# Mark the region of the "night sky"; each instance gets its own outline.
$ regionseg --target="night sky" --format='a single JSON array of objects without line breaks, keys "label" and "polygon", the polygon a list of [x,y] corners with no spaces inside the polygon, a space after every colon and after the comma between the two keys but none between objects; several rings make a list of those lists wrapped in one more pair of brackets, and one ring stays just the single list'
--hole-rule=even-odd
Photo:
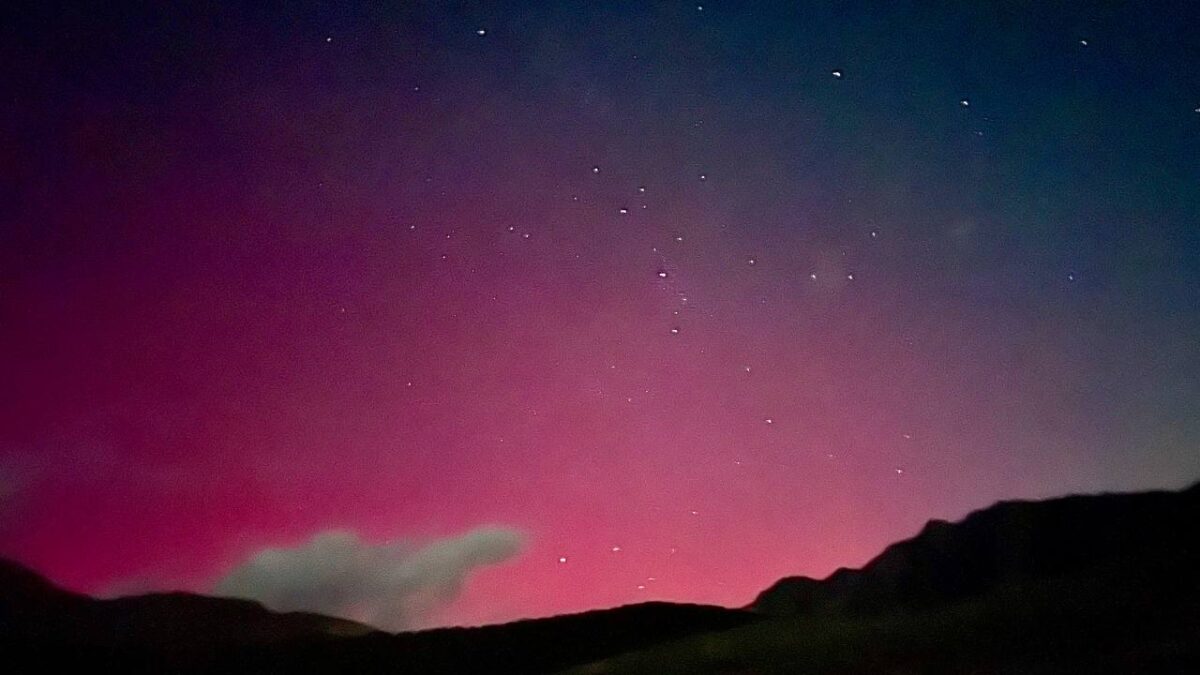
[{"label": "night sky", "polygon": [[319,575],[325,549],[344,545],[363,567],[451,559],[463,567],[395,627],[492,622],[656,599],[743,605],[778,577],[859,565],[930,518],[956,518],[999,499],[1181,486],[1200,476],[1200,4],[1191,2],[700,2],[276,3],[4,3],[0,25],[0,550],[69,588],[99,595],[173,587],[207,592],[256,551],[307,546]]}]

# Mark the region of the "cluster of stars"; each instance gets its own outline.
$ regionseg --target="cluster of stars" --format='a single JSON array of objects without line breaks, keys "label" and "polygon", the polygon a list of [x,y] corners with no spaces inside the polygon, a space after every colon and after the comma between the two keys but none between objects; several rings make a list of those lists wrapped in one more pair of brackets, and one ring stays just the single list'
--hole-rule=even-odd
[{"label": "cluster of stars", "polygon": [[[659,267],[655,273],[656,278],[665,282],[674,275],[665,267]],[[616,213],[621,216],[630,216],[633,205],[621,205],[616,208]],[[759,266],[759,257],[755,255],[745,256],[744,261],[747,266],[754,267]],[[845,71],[839,67],[829,71],[833,79],[842,80],[845,76]],[[963,97],[957,100],[958,106],[965,109],[973,107],[971,99]],[[636,185],[632,191],[639,197],[646,195],[648,188],[644,185]],[[845,281],[856,281],[858,274],[854,271],[843,271]],[[694,174],[698,182],[708,182],[709,175],[706,171]],[[671,325],[668,329],[669,334],[675,336],[681,333],[680,325]],[[871,240],[879,239],[879,229],[873,228],[867,232]],[[590,174],[597,175],[603,173],[599,163],[590,167]],[[774,426],[776,418],[768,416],[761,419],[766,426]],[[904,476],[904,468],[897,466],[891,469],[895,476]],[[675,234],[670,237],[676,243],[683,243],[684,234]],[[608,550],[615,554],[624,551],[620,545],[612,545]],[[557,563],[565,566],[568,562],[568,556],[562,555],[557,558]],[[818,275],[815,270],[807,274],[809,281],[818,281]],[[481,38],[489,33],[484,27],[474,31]],[[570,202],[580,203],[580,194],[570,194]],[[753,372],[751,365],[744,365],[740,368],[747,375]],[[1075,281],[1077,277],[1073,270],[1067,274],[1068,281]],[[507,225],[506,230],[511,233],[517,233],[516,225]],[[519,233],[522,239],[529,239],[531,235],[528,231]],[[1090,46],[1088,40],[1080,39],[1078,44],[1084,47]],[[732,459],[733,465],[740,467],[744,463],[739,459]],[[906,441],[912,439],[912,434],[904,433],[901,437]],[[658,246],[653,246],[652,252],[662,257]],[[673,309],[670,314],[677,318],[680,314],[678,309]],[[689,510],[690,516],[699,516],[698,510]],[[645,590],[645,583],[637,585],[638,590]],[[647,203],[640,203],[640,209],[648,209]],[[628,395],[625,402],[632,403],[634,398]],[[832,453],[826,453],[826,457],[832,459],[836,456]],[[686,304],[688,298],[681,296],[681,303]],[[696,11],[702,11],[704,7],[697,4]],[[451,240],[451,234],[447,233],[444,239]],[[655,577],[649,577],[645,580],[652,583]],[[331,42],[333,37],[326,37],[325,42]],[[410,230],[416,229],[416,225],[409,225]],[[442,254],[441,259],[446,260],[448,255]],[[698,121],[693,125],[699,127],[702,122]],[[975,131],[975,135],[982,135],[982,131]],[[1200,114],[1200,105],[1194,111]],[[671,554],[675,553],[677,549],[671,548]],[[408,382],[407,386],[411,387],[413,382]],[[766,304],[765,298],[759,302]],[[614,363],[610,368],[617,368]]]}]

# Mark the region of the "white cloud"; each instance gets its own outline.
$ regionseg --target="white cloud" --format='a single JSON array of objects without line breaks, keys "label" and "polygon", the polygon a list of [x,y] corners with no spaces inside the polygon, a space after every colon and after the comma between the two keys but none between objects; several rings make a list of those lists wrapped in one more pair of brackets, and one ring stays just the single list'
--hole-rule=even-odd
[{"label": "white cloud", "polygon": [[309,611],[361,621],[389,630],[402,630],[414,627],[431,611],[456,598],[466,578],[478,568],[503,562],[518,554],[523,544],[520,533],[507,528],[487,527],[413,547],[400,542],[372,546],[350,531],[328,531],[317,534],[309,542],[294,548],[271,548],[260,551],[220,580],[213,589],[216,595],[257,600],[275,611]]}]

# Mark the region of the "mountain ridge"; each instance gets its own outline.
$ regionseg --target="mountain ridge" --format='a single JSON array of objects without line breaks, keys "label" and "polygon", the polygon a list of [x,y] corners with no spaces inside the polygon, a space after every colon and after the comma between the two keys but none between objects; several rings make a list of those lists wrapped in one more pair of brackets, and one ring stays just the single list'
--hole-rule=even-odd
[{"label": "mountain ridge", "polygon": [[[552,673],[574,668],[576,672],[797,672],[770,665],[798,658],[808,665],[799,672],[891,672],[895,662],[940,663],[951,657],[972,667],[998,657],[983,635],[1042,627],[1046,635],[1074,635],[1073,641],[1115,643],[1106,630],[1164,643],[1200,664],[1200,655],[1176,644],[1200,633],[1200,536],[1193,524],[1200,518],[1200,483],[1183,490],[1076,495],[1046,500],[1006,500],[972,512],[956,523],[931,519],[913,537],[894,543],[859,569],[840,568],[825,578],[787,577],[766,588],[748,607],[738,609],[660,602],[472,628],[447,628],[392,635],[352,621],[301,613],[277,614],[252,601],[168,593],[99,600],[61,589],[17,563],[0,561],[0,646],[76,672],[91,672],[99,662],[130,672],[173,672]],[[861,668],[822,669],[821,655],[869,634],[869,644],[837,661],[859,663]],[[885,646],[903,634],[906,645],[932,641],[919,656]],[[745,665],[764,641],[781,651],[752,666]],[[1081,659],[1068,649],[1048,652],[1050,658]],[[721,654],[696,665],[689,660],[698,654]],[[909,635],[914,624],[930,633]],[[824,645],[817,650],[804,634]],[[1126,629],[1132,621],[1141,632]]]},{"label": "mountain ridge", "polygon": [[859,569],[840,568],[823,579],[785,577],[762,592],[747,608],[769,614],[815,612],[866,614],[970,597],[1002,586],[1080,571],[1105,561],[1116,565],[1123,559],[1144,561],[1148,557],[1145,550],[1136,558],[1129,553],[1140,546],[1161,557],[1165,537],[1174,536],[1176,553],[1200,561],[1200,543],[1190,531],[1192,521],[1200,516],[1200,482],[1178,491],[1111,492],[1088,495],[1071,495],[1044,500],[1005,500],[971,512],[959,521],[929,520],[914,537],[891,544]]}]

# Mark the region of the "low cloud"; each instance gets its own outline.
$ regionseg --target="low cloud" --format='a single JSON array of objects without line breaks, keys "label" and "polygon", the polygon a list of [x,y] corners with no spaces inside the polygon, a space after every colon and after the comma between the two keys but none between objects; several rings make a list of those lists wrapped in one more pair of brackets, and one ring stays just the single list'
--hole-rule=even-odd
[{"label": "low cloud", "polygon": [[404,630],[419,626],[424,618],[457,597],[466,578],[476,569],[506,561],[522,550],[522,535],[511,529],[488,527],[414,546],[405,543],[369,544],[350,531],[328,531],[317,534],[308,542],[295,548],[269,548],[256,553],[218,582],[213,590],[216,595],[257,600],[275,611],[307,611],[356,620],[387,630]]}]

